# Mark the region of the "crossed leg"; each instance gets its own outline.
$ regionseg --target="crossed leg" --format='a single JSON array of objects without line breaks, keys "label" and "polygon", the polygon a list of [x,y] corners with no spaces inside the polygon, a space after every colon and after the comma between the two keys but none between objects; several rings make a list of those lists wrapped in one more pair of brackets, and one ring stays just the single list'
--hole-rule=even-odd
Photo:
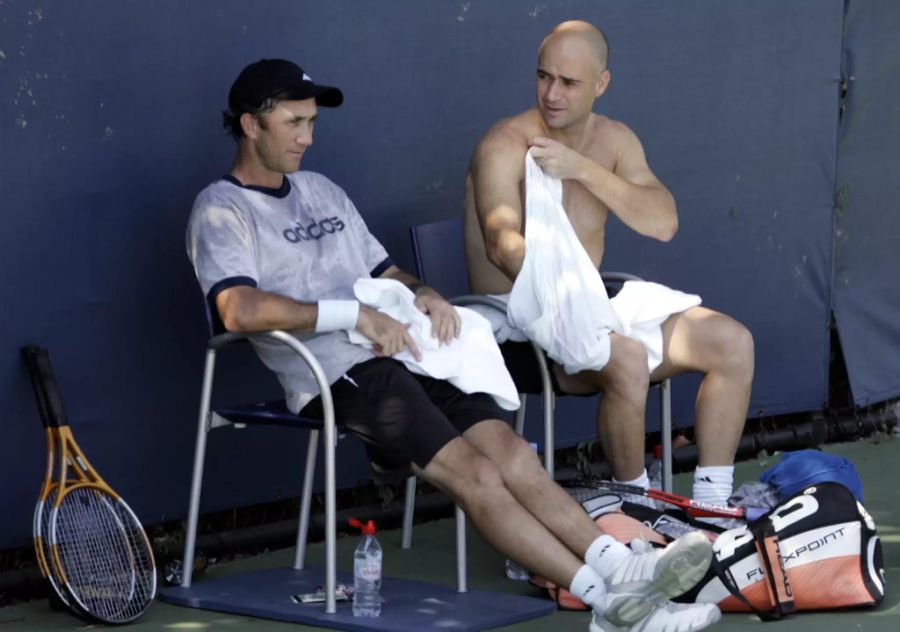
[{"label": "crossed leg", "polygon": [[504,421],[486,420],[466,430],[464,434],[446,444],[423,469],[413,466],[416,473],[447,493],[459,503],[484,538],[496,549],[525,567],[559,585],[568,586],[581,566],[586,549],[600,534],[598,528],[568,494],[550,479],[534,452]]},{"label": "crossed leg", "polygon": [[663,344],[663,363],[649,376],[646,353],[640,343],[612,333],[610,361],[601,371],[586,371],[567,376],[558,365],[554,367],[559,384],[565,392],[576,394],[604,392],[597,412],[598,433],[614,475],[619,480],[631,480],[640,476],[643,469],[646,397],[649,384],[689,371],[697,371],[704,374],[696,400],[696,434],[701,466],[731,464],[733,460],[746,418],[754,366],[753,341],[750,332],[741,324],[725,315],[703,307],[696,307],[670,317],[662,324]]},{"label": "crossed leg", "polygon": [[[698,582],[706,571],[712,551],[708,540],[699,533],[688,534],[662,551],[632,552],[605,536],[609,543],[598,540],[600,530],[567,494],[552,481],[529,446],[501,420],[487,420],[474,425],[442,447],[424,469],[414,466],[414,471],[448,493],[461,505],[484,538],[499,551],[560,586],[569,587],[595,610],[589,629],[593,632],[634,628],[649,631],[700,629],[718,620],[719,609],[709,604],[675,606],[666,600],[687,590]],[[594,560],[616,558],[616,562],[607,562],[605,571],[585,566],[583,560],[589,549],[594,551]]]}]

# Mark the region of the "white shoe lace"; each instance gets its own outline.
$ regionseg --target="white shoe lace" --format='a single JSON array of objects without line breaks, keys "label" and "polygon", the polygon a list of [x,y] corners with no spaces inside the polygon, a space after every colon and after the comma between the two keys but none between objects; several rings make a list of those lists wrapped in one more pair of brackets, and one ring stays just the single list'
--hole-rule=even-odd
[{"label": "white shoe lace", "polygon": [[647,541],[640,539],[635,539],[630,544],[633,554],[624,560],[609,579],[609,585],[616,585],[638,581],[652,581],[656,563],[662,554],[663,549],[656,549]]}]

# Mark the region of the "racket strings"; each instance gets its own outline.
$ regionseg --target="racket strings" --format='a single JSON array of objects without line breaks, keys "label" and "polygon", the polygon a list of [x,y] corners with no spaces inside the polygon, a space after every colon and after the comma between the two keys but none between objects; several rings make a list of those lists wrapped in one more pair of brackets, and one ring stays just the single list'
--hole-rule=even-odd
[{"label": "racket strings", "polygon": [[642,505],[646,498],[644,494],[639,494],[620,489],[614,489],[604,486],[602,482],[592,483],[578,481],[580,482],[571,482],[563,486],[565,490],[577,503],[582,503],[590,501],[601,496],[614,495],[619,497],[624,501]]},{"label": "racket strings", "polygon": [[54,591],[64,604],[70,605],[64,591],[60,589],[54,567],[51,546],[50,527],[52,510],[58,490],[55,487],[48,492],[46,499],[40,502],[37,508],[38,516],[37,521],[38,535],[40,539],[40,553],[46,566],[47,573],[46,577],[50,583]]},{"label": "racket strings", "polygon": [[574,500],[579,503],[583,503],[592,500],[597,497],[609,494],[610,492],[596,487],[578,486],[565,487],[565,489]]},{"label": "racket strings", "polygon": [[56,512],[52,535],[68,588],[86,611],[106,621],[121,622],[131,620],[145,610],[155,593],[155,577],[152,554],[140,525],[124,504],[95,488],[78,488],[65,495]]}]

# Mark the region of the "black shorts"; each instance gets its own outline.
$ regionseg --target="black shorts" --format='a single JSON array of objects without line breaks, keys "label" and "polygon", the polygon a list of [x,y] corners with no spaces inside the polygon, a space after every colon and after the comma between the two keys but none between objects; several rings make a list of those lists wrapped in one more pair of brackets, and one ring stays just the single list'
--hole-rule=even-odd
[{"label": "black shorts", "polygon": [[[499,345],[507,368],[519,392],[529,394],[539,394],[543,392],[543,385],[538,362],[535,356],[534,348],[530,342],[522,342],[508,341]],[[558,395],[564,395],[553,370],[553,361],[547,358],[548,365],[553,391]]]},{"label": "black shorts", "polygon": [[[443,446],[479,422],[490,419],[503,419],[507,417],[491,396],[483,393],[466,394],[446,381],[413,374],[397,361],[387,358],[374,358],[353,367],[331,386],[337,423],[363,440],[373,461],[384,470],[406,467],[412,462],[421,468],[426,467],[433,457]],[[321,399],[317,396],[302,409],[301,415],[322,418]]]},{"label": "black shorts", "polygon": [[[534,348],[530,342],[522,342],[508,341],[499,345],[507,368],[519,392],[529,394],[540,394],[544,391],[538,362],[535,356]],[[556,395],[579,396],[590,397],[594,395],[590,393],[584,394],[573,394],[563,391],[558,381],[554,370],[555,362],[546,357],[553,391]]]}]

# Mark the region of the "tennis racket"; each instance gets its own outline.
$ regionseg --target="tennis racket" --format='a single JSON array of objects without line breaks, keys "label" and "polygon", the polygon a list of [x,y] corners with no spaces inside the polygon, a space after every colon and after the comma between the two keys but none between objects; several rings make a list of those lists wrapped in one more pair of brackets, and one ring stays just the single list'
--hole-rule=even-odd
[{"label": "tennis racket", "polygon": [[47,456],[44,479],[35,508],[33,519],[33,539],[38,567],[43,577],[47,579],[55,594],[65,606],[71,607],[64,592],[59,585],[51,567],[51,559],[49,531],[49,519],[58,486],[54,479],[56,464],[55,458],[58,441],[56,429],[49,424],[49,415],[46,396],[34,370],[36,366],[29,358],[29,346],[22,350],[30,376],[40,415],[43,422]]},{"label": "tennis racket", "polygon": [[602,480],[574,479],[565,482],[565,487],[572,489],[584,488],[645,497],[678,507],[692,517],[710,517],[733,518],[748,521],[753,521],[766,514],[770,510],[762,508],[754,508],[736,507],[706,503],[682,496],[651,488],[647,489],[637,486]]},{"label": "tennis racket", "polygon": [[[93,468],[75,441],[67,422],[58,388],[46,349],[31,345],[23,350],[47,434],[48,451],[57,451],[56,464],[48,466],[47,474],[52,481],[42,489],[41,518],[35,521],[41,543],[39,557],[44,556],[44,569],[52,584],[64,594],[63,599],[76,613],[102,623],[119,624],[135,620],[146,610],[156,594],[156,572],[151,546],[141,525],[134,513]],[[49,509],[49,518],[43,524],[43,515]],[[54,469],[57,480],[53,483]]]}]

